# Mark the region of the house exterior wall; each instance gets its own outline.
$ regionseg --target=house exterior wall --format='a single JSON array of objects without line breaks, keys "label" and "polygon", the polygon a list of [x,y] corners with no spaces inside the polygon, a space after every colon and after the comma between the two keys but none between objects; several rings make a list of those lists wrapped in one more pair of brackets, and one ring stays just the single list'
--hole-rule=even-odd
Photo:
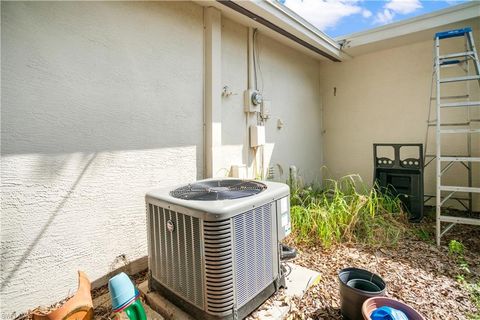
[{"label": "house exterior wall", "polygon": [[[286,182],[288,175],[288,166],[295,165],[303,177],[309,182],[320,177],[321,166],[323,162],[322,137],[322,116],[320,91],[319,62],[260,33],[256,36],[255,49],[257,69],[257,87],[262,93],[264,99],[271,102],[271,117],[265,122],[266,132],[266,147],[257,151],[257,163],[259,167],[262,162],[262,151],[265,171],[268,167],[274,167],[274,180]],[[257,123],[256,115],[247,116],[243,110],[243,91],[247,88],[248,76],[247,59],[248,29],[228,19],[222,19],[222,82],[233,94],[222,99],[222,125],[223,165],[220,174],[224,174],[229,171],[231,165],[244,163],[248,165],[252,174],[254,153],[248,146],[248,126]],[[277,129],[278,119],[284,123],[283,128]]]},{"label": "house exterior wall", "polygon": [[[424,143],[426,134],[430,95],[433,55],[433,39],[362,55],[341,63],[322,63],[320,69],[322,100],[324,111],[325,134],[324,139],[325,164],[333,176],[338,177],[358,172],[367,183],[371,183],[373,179],[373,143]],[[444,136],[443,149],[454,153],[463,154],[466,149],[465,135]],[[467,185],[466,172],[460,163],[450,169],[444,180],[445,184]],[[425,170],[425,194],[435,194],[435,163],[433,162]],[[442,95],[461,94],[466,92],[464,84],[458,83],[443,88]],[[458,122],[464,119],[464,110],[456,110],[443,112],[444,119]],[[463,51],[463,40],[448,43],[442,42],[441,48],[453,52]],[[429,130],[428,153],[435,154],[435,132],[433,127]],[[480,155],[480,138],[472,135],[473,154]],[[470,94],[473,101],[479,98],[478,84],[471,82]],[[480,184],[480,168],[478,162],[474,166],[474,183]],[[458,68],[442,69],[443,76],[458,74]],[[478,26],[473,26],[477,44],[480,43]],[[475,210],[480,210],[479,196],[475,195]],[[472,118],[480,118],[477,107],[472,113]],[[432,113],[435,114],[435,100],[432,104]]]},{"label": "house exterior wall", "polygon": [[[144,195],[151,188],[185,183],[204,176],[203,116],[204,94],[204,27],[203,8],[191,2],[2,2],[2,58],[1,163],[2,192],[1,239],[1,301],[2,319],[37,305],[49,305],[76,290],[76,270],[84,270],[92,280],[101,278],[118,266],[118,257],[123,254],[130,262],[147,255]],[[266,123],[265,167],[281,165],[285,173],[276,172],[275,180],[286,181],[289,165],[296,165],[306,177],[312,179],[319,174],[322,163],[322,152],[319,62],[260,34],[257,39],[259,65],[258,80],[265,97],[272,102],[271,118]],[[232,164],[246,163],[252,168],[253,153],[248,144],[247,120],[243,108],[243,92],[247,87],[248,68],[247,57],[248,28],[223,17],[221,56],[222,82],[236,94],[222,98],[222,169],[213,176],[227,176]],[[283,129],[277,129],[278,118],[284,122]],[[249,123],[256,123],[256,116],[249,116]]]},{"label": "house exterior wall", "polygon": [[94,280],[110,272],[116,257],[124,253],[130,262],[147,254],[144,195],[150,188],[188,182],[203,176],[203,8],[191,3],[161,2],[140,3],[128,2],[2,2],[2,108],[1,112],[2,126],[1,146],[2,150],[1,280],[2,320],[15,311],[24,311],[39,304],[50,304],[77,290],[76,270],[83,270]]}]

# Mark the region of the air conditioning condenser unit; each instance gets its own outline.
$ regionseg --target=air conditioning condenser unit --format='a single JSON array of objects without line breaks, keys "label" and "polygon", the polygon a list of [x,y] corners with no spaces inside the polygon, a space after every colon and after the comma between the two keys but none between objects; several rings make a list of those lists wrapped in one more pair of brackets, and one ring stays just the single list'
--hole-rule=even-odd
[{"label": "air conditioning condenser unit", "polygon": [[289,188],[286,184],[262,181],[231,179],[211,180],[200,181],[176,188],[159,189],[148,192],[146,196],[149,262],[149,283],[150,289],[158,292],[190,314],[199,319],[242,319],[252,312],[281,287],[285,285],[285,278],[281,266],[281,242],[290,231]]}]

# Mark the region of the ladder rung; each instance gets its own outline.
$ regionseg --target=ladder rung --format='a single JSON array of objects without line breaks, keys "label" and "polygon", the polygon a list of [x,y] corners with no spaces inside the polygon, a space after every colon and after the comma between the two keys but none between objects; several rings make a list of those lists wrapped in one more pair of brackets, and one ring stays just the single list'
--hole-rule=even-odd
[{"label": "ladder rung", "polygon": [[440,190],[443,191],[459,192],[474,193],[480,193],[480,188],[474,187],[469,187],[451,186],[440,186]]},{"label": "ladder rung", "polygon": [[[466,155],[446,155],[444,156],[440,156],[443,157],[469,157]],[[436,158],[436,155],[434,154],[426,154],[425,157],[432,158]]]},{"label": "ladder rung", "polygon": [[469,107],[480,106],[480,101],[465,101],[463,102],[445,103],[440,103],[440,107]]},{"label": "ladder rung", "polygon": [[440,159],[440,161],[449,162],[455,161],[464,162],[480,162],[480,157],[445,157],[441,156]]},{"label": "ladder rung", "polygon": [[453,60],[445,60],[440,63],[440,67],[443,68],[454,67],[463,63],[467,62],[467,59],[465,59],[459,60],[455,59]]},{"label": "ladder rung", "polygon": [[441,60],[444,59],[448,59],[460,57],[469,56],[473,55],[475,53],[472,51],[468,51],[466,52],[461,52],[449,54],[439,56],[440,61]]},{"label": "ladder rung", "polygon": [[[466,201],[470,200],[470,198],[462,197],[453,197],[453,196],[449,198],[452,200],[457,200]],[[424,194],[424,198],[426,197],[430,199],[436,198],[436,195],[434,195]]]},{"label": "ladder rung", "polygon": [[441,83],[446,83],[464,81],[474,80],[478,80],[480,79],[480,75],[470,75],[468,76],[457,77],[445,78],[440,80]]},{"label": "ladder rung", "polygon": [[472,218],[461,217],[449,216],[440,216],[439,219],[440,221],[445,222],[456,223],[474,225],[480,225],[480,219]]},{"label": "ladder rung", "polygon": [[441,128],[440,133],[444,134],[445,133],[480,133],[480,129],[467,129],[463,128],[461,129],[442,129]]},{"label": "ladder rung", "polygon": [[[466,126],[470,125],[470,122],[463,122],[461,123],[445,123],[439,124],[442,126]],[[432,127],[436,126],[436,121],[434,122],[430,122],[429,121],[428,126]]]},{"label": "ladder rung", "polygon": [[466,34],[471,34],[472,30],[471,27],[466,27],[464,28],[451,30],[439,32],[435,33],[435,38],[439,40],[444,39],[463,36]]},{"label": "ladder rung", "polygon": [[[467,99],[471,96],[467,95],[453,95],[449,96],[444,96],[440,97],[440,100],[451,99]],[[434,96],[429,99],[431,100],[436,100],[436,97]]]}]

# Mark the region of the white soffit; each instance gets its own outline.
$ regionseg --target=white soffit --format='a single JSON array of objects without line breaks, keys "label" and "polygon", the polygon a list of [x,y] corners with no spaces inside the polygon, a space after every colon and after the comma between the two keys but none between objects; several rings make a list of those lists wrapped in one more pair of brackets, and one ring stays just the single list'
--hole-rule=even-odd
[{"label": "white soffit", "polygon": [[248,27],[254,27],[264,34],[319,60],[338,61],[342,59],[340,46],[337,42],[320,31],[289,9],[273,0],[236,1],[195,1],[200,5],[214,7],[222,11],[222,15],[239,23]]},{"label": "white soffit", "polygon": [[342,50],[348,54],[354,56],[416,42],[432,39],[435,32],[442,31],[452,28],[470,26],[476,30],[480,24],[480,2],[476,1],[472,1],[428,14],[405,20],[369,30],[335,38],[338,41],[344,44]]}]

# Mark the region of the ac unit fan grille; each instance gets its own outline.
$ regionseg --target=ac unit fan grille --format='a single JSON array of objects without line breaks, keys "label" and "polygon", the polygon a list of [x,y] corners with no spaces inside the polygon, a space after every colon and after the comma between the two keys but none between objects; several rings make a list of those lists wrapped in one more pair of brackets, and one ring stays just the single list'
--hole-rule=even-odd
[{"label": "ac unit fan grille", "polygon": [[189,184],[185,186],[176,189],[170,192],[170,195],[176,198],[187,200],[198,200],[202,201],[223,200],[242,198],[258,194],[267,188],[265,184],[256,181],[232,179],[226,179],[222,180],[212,180]]}]

